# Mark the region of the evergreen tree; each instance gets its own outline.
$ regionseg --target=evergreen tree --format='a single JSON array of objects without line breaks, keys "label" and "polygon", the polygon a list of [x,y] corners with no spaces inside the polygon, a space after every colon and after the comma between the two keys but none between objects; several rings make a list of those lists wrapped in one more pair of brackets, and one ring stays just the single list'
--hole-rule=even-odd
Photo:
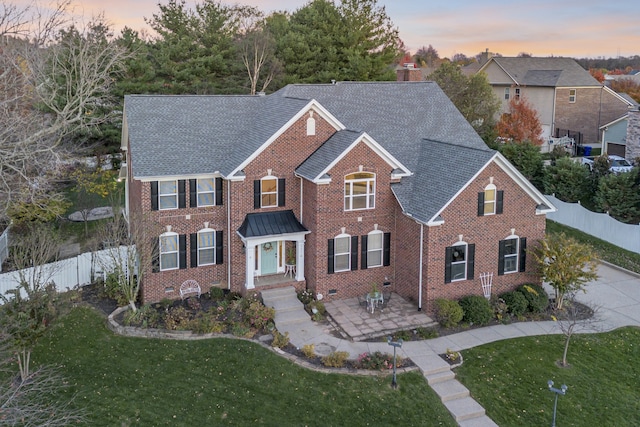
[{"label": "evergreen tree", "polygon": [[618,174],[610,174],[600,178],[598,188],[595,197],[596,206],[604,212],[608,212],[613,218],[626,223],[638,224],[640,220],[640,168],[636,167],[631,172]]}]

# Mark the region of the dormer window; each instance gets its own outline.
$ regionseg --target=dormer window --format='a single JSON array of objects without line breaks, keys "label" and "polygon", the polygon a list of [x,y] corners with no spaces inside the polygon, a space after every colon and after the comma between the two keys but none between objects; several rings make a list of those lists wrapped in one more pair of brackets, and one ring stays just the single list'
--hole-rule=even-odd
[{"label": "dormer window", "polygon": [[373,209],[375,206],[375,174],[366,172],[358,172],[345,176],[344,201],[344,207],[345,211],[369,209]]}]

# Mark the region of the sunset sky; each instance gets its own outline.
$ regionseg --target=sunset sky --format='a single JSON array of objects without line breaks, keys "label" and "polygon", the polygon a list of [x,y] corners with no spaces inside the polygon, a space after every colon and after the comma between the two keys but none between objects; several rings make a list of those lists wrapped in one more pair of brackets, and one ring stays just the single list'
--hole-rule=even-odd
[{"label": "sunset sky", "polygon": [[[426,0],[378,0],[378,5],[384,6],[406,46],[413,52],[422,46],[433,45],[442,57],[450,57],[456,53],[473,56],[486,49],[507,56],[514,56],[523,51],[537,56],[608,57],[639,55],[640,51],[640,0],[541,0],[537,1],[469,0],[430,1]],[[144,18],[158,12],[158,0],[76,0],[75,13],[88,17],[102,10],[107,18],[118,30],[126,25],[137,30],[145,27]],[[225,3],[238,3],[256,6],[267,13],[276,10],[287,10],[292,12],[306,4],[309,0],[240,0]],[[194,5],[195,0],[187,0],[187,4]],[[15,0],[26,4],[29,0]]]}]

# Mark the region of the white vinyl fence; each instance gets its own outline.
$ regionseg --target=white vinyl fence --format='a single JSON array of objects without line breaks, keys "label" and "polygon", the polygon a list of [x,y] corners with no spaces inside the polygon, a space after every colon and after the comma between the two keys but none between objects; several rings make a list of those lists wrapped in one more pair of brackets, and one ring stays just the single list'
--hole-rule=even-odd
[{"label": "white vinyl fence", "polygon": [[9,253],[9,227],[7,227],[0,236],[0,273],[2,270],[2,266],[4,262],[7,258]]},{"label": "white vinyl fence", "polygon": [[[76,287],[90,284],[95,278],[104,276],[105,272],[109,272],[115,268],[112,261],[113,257],[108,253],[115,250],[119,251],[121,260],[126,258],[127,247],[123,246],[118,248],[108,249],[95,252],[84,253],[72,258],[59,261],[39,267],[26,269],[21,271],[27,279],[32,277],[35,274],[45,278],[47,283],[54,283],[58,292],[63,292]],[[9,290],[15,289],[19,285],[20,279],[20,271],[7,272],[9,273],[0,274],[0,293],[4,295]]]},{"label": "white vinyl fence", "polygon": [[605,213],[598,213],[592,212],[582,206],[578,203],[566,203],[552,196],[546,196],[557,208],[557,212],[547,214],[547,218],[562,224],[579,230],[620,247],[640,254],[640,225],[628,224],[617,221]]}]

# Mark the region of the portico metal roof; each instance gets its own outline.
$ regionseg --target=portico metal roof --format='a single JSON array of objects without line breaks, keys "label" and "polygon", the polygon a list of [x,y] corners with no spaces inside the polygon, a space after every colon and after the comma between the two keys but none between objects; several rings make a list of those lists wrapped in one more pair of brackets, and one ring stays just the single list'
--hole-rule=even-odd
[{"label": "portico metal roof", "polygon": [[282,235],[298,233],[305,233],[309,231],[297,220],[292,210],[280,211],[254,213],[247,214],[242,224],[237,230],[239,235],[244,238],[252,238],[273,235]]}]

